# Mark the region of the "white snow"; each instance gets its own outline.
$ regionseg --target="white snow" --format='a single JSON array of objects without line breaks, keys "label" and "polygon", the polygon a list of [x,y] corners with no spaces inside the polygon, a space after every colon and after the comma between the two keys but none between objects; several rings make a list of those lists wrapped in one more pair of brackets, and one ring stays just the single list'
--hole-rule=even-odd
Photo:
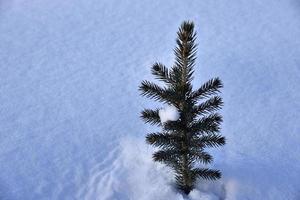
[{"label": "white snow", "polygon": [[151,158],[152,150],[149,146],[145,145],[144,138],[123,137],[120,143],[119,154],[111,165],[110,169],[106,173],[107,178],[102,178],[103,181],[95,182],[98,177],[104,174],[99,166],[99,173],[93,173],[91,178],[92,182],[87,188],[87,190],[83,196],[78,195],[78,199],[97,199],[100,195],[102,199],[113,199],[118,198],[122,199],[157,200],[163,200],[167,199],[178,200],[182,200],[186,199],[193,200],[215,200],[220,198],[224,198],[224,193],[223,189],[226,185],[226,183],[218,182],[213,184],[205,183],[206,188],[199,187],[192,191],[188,197],[177,192],[173,186],[172,171],[164,165],[158,163],[154,163]]},{"label": "white snow", "polygon": [[163,123],[164,123],[168,121],[175,121],[179,119],[179,113],[176,107],[175,107],[171,105],[168,105],[163,108],[159,110],[159,116],[162,124]]},{"label": "white snow", "polygon": [[[167,1],[135,0],[128,1],[106,0],[49,0],[37,1],[15,0],[1,0],[0,6],[0,199],[11,200],[61,199],[112,200],[218,199],[295,200],[300,198],[299,182],[300,178],[300,41],[300,4],[298,0],[251,0],[212,1],[172,0]],[[222,113],[224,117],[222,132],[228,140],[225,147],[210,150],[214,157],[213,167],[223,171],[223,178],[216,182],[204,182],[200,179],[195,190],[186,198],[174,190],[169,169],[150,160],[153,149],[144,142],[145,135],[157,128],[143,124],[139,117],[142,108],[156,108],[163,106],[139,96],[138,87],[142,80],[153,80],[150,71],[150,65],[158,60],[171,67],[174,61],[173,51],[177,29],[181,22],[187,19],[195,21],[198,37],[198,57],[195,70],[194,87],[198,87],[210,78],[218,76],[223,80],[225,88],[221,91],[225,104]]]}]

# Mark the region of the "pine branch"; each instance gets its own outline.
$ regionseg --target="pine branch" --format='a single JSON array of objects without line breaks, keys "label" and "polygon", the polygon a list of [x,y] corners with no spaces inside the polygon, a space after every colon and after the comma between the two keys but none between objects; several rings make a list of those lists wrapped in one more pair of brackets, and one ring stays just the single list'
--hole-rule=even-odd
[{"label": "pine branch", "polygon": [[191,171],[193,171],[193,175],[197,177],[200,177],[207,180],[217,180],[217,179],[221,178],[221,172],[218,170],[214,170],[205,168],[199,169],[201,168],[196,168]]},{"label": "pine branch", "polygon": [[146,109],[141,112],[141,117],[145,122],[150,124],[153,125],[161,125],[161,123],[159,115],[159,109],[154,110],[148,109]]},{"label": "pine branch", "polygon": [[158,147],[165,148],[170,148],[176,145],[177,144],[179,144],[182,139],[180,136],[168,133],[151,133],[146,136],[146,142],[151,145]]},{"label": "pine branch", "polygon": [[165,101],[164,97],[164,93],[166,93],[166,89],[164,88],[162,88],[154,83],[148,82],[150,81],[145,80],[144,82],[143,80],[139,89],[140,90],[142,95],[147,97],[149,98],[153,98],[153,99],[161,101],[161,100]]},{"label": "pine branch", "polygon": [[200,119],[193,123],[190,129],[191,132],[194,133],[211,133],[218,132],[220,131],[220,127],[219,127],[222,121],[222,116],[217,113],[213,113],[215,114],[211,114]]},{"label": "pine branch", "polygon": [[173,82],[169,74],[169,72],[168,68],[163,65],[164,64],[159,63],[155,63],[152,67],[152,73],[156,78],[157,79],[163,81],[167,84],[173,84]]},{"label": "pine branch", "polygon": [[180,152],[176,150],[172,149],[168,149],[170,150],[160,150],[154,153],[153,156],[153,160],[155,161],[162,162],[166,163],[175,162],[177,163],[178,161],[179,155],[180,157]]},{"label": "pine branch", "polygon": [[170,71],[170,76],[173,81],[174,79],[174,84],[177,86],[179,86],[181,82],[182,75],[181,74],[182,71],[180,66],[176,65],[175,66],[174,65]]},{"label": "pine branch", "polygon": [[144,81],[143,81],[139,89],[141,91],[141,95],[161,102],[170,104],[174,104],[176,105],[178,101],[178,97],[175,92],[175,91],[172,90],[172,88],[163,88],[152,82],[146,80]]},{"label": "pine branch", "polygon": [[201,135],[200,138],[199,138],[194,141],[194,145],[196,146],[203,147],[217,147],[225,145],[226,142],[225,137],[222,136],[217,134],[209,134],[205,135]]},{"label": "pine branch", "polygon": [[192,93],[191,98],[192,99],[195,101],[197,101],[197,100],[209,97],[211,95],[212,95],[216,94],[220,92],[219,89],[223,87],[223,85],[220,79],[219,78],[216,78],[212,79],[203,84],[200,88]]},{"label": "pine branch", "polygon": [[202,162],[204,164],[208,164],[212,162],[213,161],[213,157],[209,154],[206,152],[202,151],[198,149],[197,151],[196,149],[189,152],[189,153],[193,162],[194,161],[196,160]]},{"label": "pine branch", "polygon": [[223,103],[222,98],[218,96],[214,96],[206,101],[196,106],[195,105],[194,112],[197,115],[204,115],[209,113],[212,112],[219,110],[223,105]]}]

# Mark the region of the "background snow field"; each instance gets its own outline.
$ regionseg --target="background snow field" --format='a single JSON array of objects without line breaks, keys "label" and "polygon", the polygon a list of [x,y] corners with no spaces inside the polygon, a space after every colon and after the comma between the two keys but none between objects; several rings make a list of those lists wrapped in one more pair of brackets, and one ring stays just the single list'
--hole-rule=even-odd
[{"label": "background snow field", "polygon": [[[174,0],[165,1],[135,0],[128,1],[106,0],[0,0],[0,200],[143,200],[209,200],[223,199],[230,200],[300,200],[300,5],[299,0],[212,0],[208,1]],[[139,117],[140,111],[144,108],[164,107],[139,96],[138,87],[143,79],[154,80],[150,74],[150,65],[159,60],[170,67],[174,60],[173,49],[175,45],[176,32],[180,24],[187,19],[194,21],[198,35],[198,56],[194,83],[195,89],[210,78],[218,76],[224,81],[223,97],[225,105],[222,111],[224,118],[222,133],[227,137],[227,146],[212,150],[215,159],[212,167],[223,171],[223,178],[216,182],[200,182],[188,198],[174,191],[171,173],[166,166],[151,162],[151,153],[155,150],[144,143],[146,133],[155,131],[153,127],[143,124]]]}]

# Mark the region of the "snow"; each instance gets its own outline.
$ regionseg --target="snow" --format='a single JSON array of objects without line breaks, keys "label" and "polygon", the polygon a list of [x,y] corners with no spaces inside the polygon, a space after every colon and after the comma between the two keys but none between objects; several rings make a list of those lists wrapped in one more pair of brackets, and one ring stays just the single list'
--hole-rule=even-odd
[{"label": "snow", "polygon": [[164,123],[168,121],[175,121],[179,119],[179,113],[176,107],[175,107],[171,105],[168,105],[164,108],[159,110],[159,116],[162,124],[163,123]]},{"label": "snow", "polygon": [[[300,5],[298,0],[277,0],[185,1],[173,0],[168,1],[64,0],[27,1],[23,0],[2,0],[0,6],[0,199],[11,200],[51,199],[142,200],[188,199],[192,200],[217,199],[296,200],[300,198],[299,184],[300,176],[300,92]],[[150,71],[150,65],[158,60],[171,67],[174,60],[173,52],[177,29],[182,21],[187,19],[194,20],[198,37],[198,57],[195,70],[194,87],[198,87],[210,78],[218,76],[225,82],[222,94],[225,104],[222,114],[224,118],[222,132],[228,140],[225,147],[210,150],[214,157],[212,168],[220,169],[224,175],[218,182],[204,182],[200,179],[195,190],[187,198],[174,190],[170,168],[151,161],[152,147],[145,144],[144,136],[156,128],[143,124],[139,117],[142,108],[155,108],[162,106],[139,96],[138,87],[142,80],[153,80]]]}]

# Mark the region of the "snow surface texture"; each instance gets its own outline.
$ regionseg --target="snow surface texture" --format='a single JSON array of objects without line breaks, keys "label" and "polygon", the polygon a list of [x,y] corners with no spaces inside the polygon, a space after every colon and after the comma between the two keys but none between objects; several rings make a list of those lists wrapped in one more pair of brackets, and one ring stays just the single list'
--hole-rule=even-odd
[{"label": "snow surface texture", "polygon": [[164,123],[168,121],[175,121],[179,119],[179,115],[178,111],[176,107],[167,105],[165,108],[159,110],[159,116],[162,124],[163,123]]},{"label": "snow surface texture", "polygon": [[[300,200],[300,122],[300,0],[256,0],[166,1],[134,0],[128,1],[106,0],[45,0],[41,1],[17,0],[0,0],[0,194],[0,199],[10,200],[53,199],[141,200],[190,199],[196,200],[213,199],[242,200],[246,199],[265,200]],[[174,59],[173,52],[177,29],[181,22],[189,18],[195,22],[198,35],[198,56],[194,84],[196,88],[211,77],[219,76],[224,82],[223,94],[225,105],[222,111],[224,118],[222,133],[227,137],[227,146],[211,151],[215,159],[213,167],[223,171],[223,179],[214,183],[201,181],[188,198],[178,194],[173,188],[169,169],[151,161],[152,148],[144,144],[144,134],[155,131],[153,127],[144,125],[139,118],[139,112],[144,108],[155,108],[162,106],[140,97],[137,89],[143,79],[152,79],[149,68],[156,60],[172,66]]]},{"label": "snow surface texture", "polygon": [[[110,166],[108,172],[100,166],[104,163],[102,163],[97,167],[98,171],[92,175],[93,177],[83,193],[83,191],[78,195],[78,199],[94,199],[101,195],[102,195],[100,199],[139,199],[146,200],[163,199],[182,200],[186,199],[193,200],[217,200],[221,199],[228,200],[234,199],[235,191],[237,189],[233,180],[227,180],[217,181],[213,183],[209,182],[204,183],[191,192],[188,197],[178,193],[174,189],[174,180],[172,180],[173,173],[166,166],[153,162],[151,158],[153,150],[146,145],[142,138],[138,138],[126,137],[121,140],[120,147],[120,152]],[[98,178],[97,187],[92,187],[97,183],[95,183]]]}]

